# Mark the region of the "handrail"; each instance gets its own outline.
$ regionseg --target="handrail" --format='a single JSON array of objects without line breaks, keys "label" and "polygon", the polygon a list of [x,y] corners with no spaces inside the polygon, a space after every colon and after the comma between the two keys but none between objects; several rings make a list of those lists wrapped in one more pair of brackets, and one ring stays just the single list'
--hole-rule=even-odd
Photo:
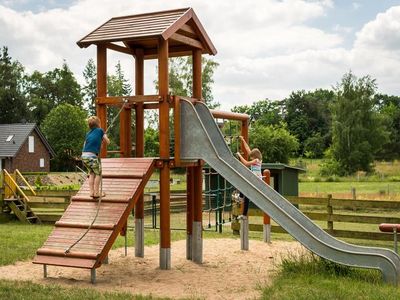
[{"label": "handrail", "polygon": [[35,196],[36,196],[36,192],[33,189],[33,188],[27,181],[18,169],[14,170],[16,171],[17,175],[21,176],[20,177],[28,187],[33,194]]},{"label": "handrail", "polygon": [[8,177],[18,190],[20,192],[24,199],[24,203],[26,200],[26,202],[30,202],[29,198],[28,197],[18,185],[12,177],[8,172],[8,171],[4,169],[4,171],[3,169],[5,175],[8,176]]}]

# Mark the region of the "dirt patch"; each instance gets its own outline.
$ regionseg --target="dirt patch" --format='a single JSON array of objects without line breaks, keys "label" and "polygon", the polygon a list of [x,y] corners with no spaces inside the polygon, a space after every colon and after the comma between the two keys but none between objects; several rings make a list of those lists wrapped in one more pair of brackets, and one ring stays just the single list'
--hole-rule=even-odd
[{"label": "dirt patch", "polygon": [[43,278],[43,269],[41,265],[34,265],[30,262],[20,262],[13,265],[0,267],[0,278],[22,280],[28,280],[42,284],[58,284],[68,287],[92,288],[103,291],[122,291],[137,294],[176,298],[225,299],[252,299],[261,297],[260,287],[270,284],[277,267],[282,257],[288,254],[295,255],[306,251],[296,242],[288,242],[278,241],[268,244],[258,241],[250,241],[250,251],[240,251],[240,239],[205,239],[204,244],[204,263],[199,265],[187,260],[185,255],[186,247],[185,240],[172,243],[172,270],[162,270],[158,269],[159,261],[159,245],[145,248],[145,258],[134,258],[134,248],[128,248],[128,257],[125,257],[123,249],[111,250],[110,255],[110,264],[101,266],[97,271],[97,281],[95,285],[90,284],[90,271],[81,269],[67,268],[48,266],[48,279]]}]

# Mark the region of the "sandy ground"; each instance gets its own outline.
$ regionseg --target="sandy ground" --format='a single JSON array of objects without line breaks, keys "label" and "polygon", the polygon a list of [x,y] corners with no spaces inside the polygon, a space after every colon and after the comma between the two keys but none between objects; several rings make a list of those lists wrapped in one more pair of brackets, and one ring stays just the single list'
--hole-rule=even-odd
[{"label": "sandy ground", "polygon": [[11,278],[43,284],[57,284],[68,287],[92,288],[102,291],[122,291],[137,294],[170,297],[176,299],[182,298],[207,299],[252,299],[261,297],[261,292],[259,288],[270,284],[281,258],[289,253],[296,255],[304,251],[299,243],[278,241],[268,244],[258,241],[250,241],[250,251],[240,251],[240,239],[204,239],[204,263],[199,265],[187,260],[185,254],[186,248],[185,241],[174,242],[171,249],[172,267],[169,271],[159,269],[159,245],[145,248],[145,258],[134,258],[134,248],[128,248],[128,257],[124,257],[124,249],[111,250],[110,255],[110,264],[101,266],[97,271],[97,281],[95,285],[90,284],[90,270],[49,266],[47,279],[43,279],[43,269],[41,265],[34,265],[30,262],[19,262],[14,265],[0,267],[0,278],[7,279]]}]

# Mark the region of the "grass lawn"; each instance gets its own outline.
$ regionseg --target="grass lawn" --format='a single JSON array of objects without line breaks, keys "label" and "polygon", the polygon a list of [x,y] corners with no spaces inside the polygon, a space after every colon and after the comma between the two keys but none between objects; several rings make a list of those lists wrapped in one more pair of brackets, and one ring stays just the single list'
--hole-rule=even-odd
[{"label": "grass lawn", "polygon": [[151,296],[131,295],[133,294],[125,293],[107,292],[103,293],[93,290],[95,289],[66,288],[56,285],[42,285],[29,282],[1,281],[0,284],[0,299],[17,300],[21,299],[42,300],[51,300],[55,299],[60,300],[85,299],[90,300],[100,299],[121,300],[129,299],[136,300],[148,300],[155,299],[160,300],[169,298],[155,298]]},{"label": "grass lawn", "polygon": [[400,299],[400,290],[396,287],[383,283],[381,275],[378,271],[357,269],[338,265],[325,260],[320,259],[314,256],[305,256],[298,258],[288,258],[283,260],[280,270],[271,286],[263,289],[263,299],[280,300],[304,299],[305,300],[332,300],[330,299],[352,300],[356,299],[365,300],[369,299],[374,300],[380,299],[385,300]]},{"label": "grass lawn", "polygon": [[352,199],[352,188],[356,188],[356,194],[361,198],[365,198],[369,196],[374,198],[369,199],[379,198],[383,197],[389,199],[400,199],[400,182],[387,182],[383,181],[373,182],[344,182],[299,182],[299,189],[300,195],[326,196],[328,194],[346,196]]},{"label": "grass lawn", "polygon": [[[318,258],[312,257],[298,259],[288,257],[283,263],[271,286],[259,286],[260,296],[264,299],[400,299],[400,293],[398,289],[382,282],[381,276],[378,271],[362,270],[340,266],[325,261],[321,262]],[[56,285],[48,285],[44,286],[28,282],[1,281],[0,286],[0,299],[144,299],[162,299],[149,296],[134,295],[123,293],[103,293],[88,289],[73,289],[60,287]],[[0,265],[12,264],[17,261],[31,259],[36,251],[46,239],[53,226],[49,225],[41,225],[35,226],[22,224],[15,222],[10,222],[1,225],[0,240],[5,242],[0,244]],[[159,243],[159,230],[146,229],[145,236],[145,245],[154,245]],[[204,232],[204,238],[234,237],[229,229],[225,229],[222,234],[211,231]],[[172,231],[172,240],[180,240],[186,237],[185,231]],[[272,240],[294,240],[287,234],[273,234]],[[250,232],[250,239],[262,240],[262,232]],[[118,248],[124,246],[124,239],[119,236],[113,248]],[[133,246],[133,233],[129,230],[128,237],[128,245]],[[368,241],[362,241],[366,245],[375,245],[380,242]]]}]

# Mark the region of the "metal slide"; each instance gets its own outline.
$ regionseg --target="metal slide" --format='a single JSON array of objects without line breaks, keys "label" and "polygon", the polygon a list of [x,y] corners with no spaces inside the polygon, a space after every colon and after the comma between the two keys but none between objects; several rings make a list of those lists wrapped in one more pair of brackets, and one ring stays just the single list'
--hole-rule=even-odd
[{"label": "metal slide", "polygon": [[346,243],[331,236],[319,227],[281,195],[262,181],[234,157],[226,144],[222,135],[214,119],[206,105],[199,102],[194,105],[189,101],[181,100],[181,159],[203,159],[213,168],[237,188],[256,205],[309,250],[321,257],[345,265],[366,268],[379,269],[383,274],[384,280],[396,286],[400,278],[400,257],[393,251],[381,248],[358,246]]}]

